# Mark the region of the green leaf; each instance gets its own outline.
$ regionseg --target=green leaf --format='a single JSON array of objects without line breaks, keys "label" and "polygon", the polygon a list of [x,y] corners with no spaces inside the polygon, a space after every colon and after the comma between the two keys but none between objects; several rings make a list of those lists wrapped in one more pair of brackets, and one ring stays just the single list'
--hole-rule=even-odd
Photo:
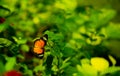
[{"label": "green leaf", "polygon": [[120,24],[116,24],[112,23],[110,25],[106,27],[106,33],[109,39],[110,38],[119,39],[120,37]]},{"label": "green leaf", "polygon": [[91,65],[95,70],[99,71],[103,71],[109,67],[109,63],[105,58],[99,57],[92,57],[90,63],[91,61]]},{"label": "green leaf", "polygon": [[99,24],[103,25],[107,23],[116,15],[116,11],[112,9],[103,9],[105,8],[101,9],[102,14],[101,12],[99,15],[99,19],[98,17],[99,21]]},{"label": "green leaf", "polygon": [[0,15],[0,16],[4,17],[2,16],[6,17],[10,15],[11,10],[8,8],[4,6],[0,5],[0,12],[1,10]]},{"label": "green leaf", "polygon": [[0,24],[0,33],[4,31],[8,28],[8,25],[3,23],[4,24]]},{"label": "green leaf", "polygon": [[16,58],[14,57],[7,57],[7,63],[5,65],[5,70],[8,71],[13,70],[16,63]]},{"label": "green leaf", "polygon": [[70,66],[68,68],[67,66],[64,70],[64,76],[73,76],[71,75],[78,72],[76,68],[77,67]]},{"label": "green leaf", "polygon": [[55,7],[61,9],[62,9],[69,13],[70,12],[71,12],[75,9],[77,5],[77,1],[75,0],[57,0],[55,3]]},{"label": "green leaf", "polygon": [[22,37],[17,38],[15,37],[11,37],[13,38],[16,43],[17,41],[17,44],[24,44],[28,41],[27,40],[26,38],[20,38]]},{"label": "green leaf", "polygon": [[67,58],[63,61],[61,66],[60,67],[61,70],[67,67],[72,63],[68,62],[70,59],[70,57]]},{"label": "green leaf", "polygon": [[3,9],[10,12],[10,9],[7,8],[1,5],[0,4],[0,9]]},{"label": "green leaf", "polygon": [[62,64],[63,65],[59,68],[62,70],[63,69],[64,71],[64,68],[68,67],[70,64],[70,62],[69,62]]},{"label": "green leaf", "polygon": [[33,76],[33,71],[31,70],[27,70],[27,76]]},{"label": "green leaf", "polygon": [[6,46],[7,47],[11,45],[13,43],[11,41],[5,38],[0,38],[0,47]]},{"label": "green leaf", "polygon": [[5,67],[2,61],[0,59],[0,74],[4,72],[5,72]]},{"label": "green leaf", "polygon": [[89,64],[85,63],[83,64],[81,65],[83,66],[77,65],[76,67],[81,74],[84,74],[81,76],[97,76],[97,71]]},{"label": "green leaf", "polygon": [[35,72],[42,71],[46,68],[45,67],[41,65],[39,65],[35,67],[34,70]]},{"label": "green leaf", "polygon": [[116,62],[115,58],[113,56],[109,55],[108,56],[109,58],[112,63],[113,66],[115,66]]},{"label": "green leaf", "polygon": [[21,45],[21,50],[25,52],[28,52],[29,50],[29,46],[25,44]]},{"label": "green leaf", "polygon": [[67,57],[75,55],[75,53],[74,49],[73,49],[69,47],[66,47],[62,50],[61,51],[63,55],[63,57]]},{"label": "green leaf", "polygon": [[113,67],[109,67],[109,68],[101,72],[101,75],[104,75],[108,73],[113,73],[119,71],[120,71],[120,67],[115,66],[117,67],[115,67],[114,65]]},{"label": "green leaf", "polygon": [[47,31],[44,33],[48,35],[48,40],[55,41],[59,41],[60,39],[60,41],[64,39],[63,35],[60,33],[54,34],[56,33],[49,31]]}]

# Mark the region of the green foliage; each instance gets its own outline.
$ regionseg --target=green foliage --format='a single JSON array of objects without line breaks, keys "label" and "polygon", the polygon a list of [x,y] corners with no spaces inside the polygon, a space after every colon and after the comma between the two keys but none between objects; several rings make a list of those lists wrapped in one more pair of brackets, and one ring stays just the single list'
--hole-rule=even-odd
[{"label": "green foliage", "polygon": [[106,28],[106,32],[109,38],[114,38],[119,39],[120,38],[119,34],[120,36],[120,31],[119,33],[120,28],[119,24],[112,24],[112,23],[107,27]]},{"label": "green foliage", "polygon": [[4,73],[5,72],[5,68],[3,63],[0,59],[0,69],[1,67],[0,73]]},{"label": "green foliage", "polygon": [[6,58],[7,62],[5,66],[5,70],[8,71],[15,69],[14,68],[15,63],[16,65],[16,59],[17,58],[13,57],[8,58],[10,57]]},{"label": "green foliage", "polygon": [[[23,76],[103,76],[108,74],[108,72],[111,76],[119,74],[120,68],[115,66],[117,62],[116,58],[112,57],[111,60],[108,56],[110,55],[112,50],[108,48],[111,40],[115,40],[119,41],[120,35],[120,25],[119,23],[117,24],[111,21],[116,14],[116,11],[112,9],[100,8],[102,9],[95,9],[94,7],[90,6],[82,6],[78,4],[77,5],[78,0],[52,0],[48,1],[44,0],[29,0],[31,1],[26,0],[22,1],[14,0],[11,1],[11,5],[9,0],[1,0],[0,7],[0,17],[5,18],[5,22],[1,23],[0,24],[0,73],[4,74],[8,71],[13,70],[17,70],[21,72]],[[48,39],[46,43],[43,60],[36,57],[33,53],[34,41],[38,38],[43,37],[41,36],[45,34],[49,35],[48,36]],[[109,66],[109,62],[103,58],[99,58],[103,56],[108,57],[110,61],[112,62],[112,66]],[[94,61],[94,57],[98,57],[95,59]],[[101,65],[99,66],[96,65]]]},{"label": "green foliage", "polygon": [[[110,74],[108,73],[113,73],[111,76],[115,75],[116,72],[116,75],[119,75],[119,73],[120,67],[109,67],[108,69],[101,73],[101,75]],[[118,74],[117,73],[118,71]]]}]

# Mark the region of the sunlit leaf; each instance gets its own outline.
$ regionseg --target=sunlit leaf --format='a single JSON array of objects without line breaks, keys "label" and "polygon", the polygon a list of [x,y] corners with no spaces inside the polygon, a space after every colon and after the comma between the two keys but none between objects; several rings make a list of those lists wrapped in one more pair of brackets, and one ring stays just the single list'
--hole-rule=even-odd
[{"label": "sunlit leaf", "polygon": [[29,50],[29,46],[27,45],[21,45],[21,50],[25,52],[28,52]]},{"label": "sunlit leaf", "polygon": [[113,56],[109,55],[108,56],[111,61],[113,65],[114,67],[116,63],[116,62],[115,58]]},{"label": "sunlit leaf", "polygon": [[120,71],[120,67],[115,66],[117,67],[114,66],[112,67],[110,67],[106,69],[106,70],[101,72],[101,76],[102,75],[109,73],[111,74],[112,73],[116,73],[114,72]]},{"label": "sunlit leaf", "polygon": [[105,59],[101,57],[94,57],[92,58],[91,59],[91,63],[92,67],[96,69],[98,71],[103,71],[109,67],[109,62]]},{"label": "sunlit leaf", "polygon": [[120,25],[118,24],[111,23],[110,25],[106,27],[106,33],[109,38],[116,38],[116,39],[120,38],[120,30],[119,32],[120,28]]},{"label": "sunlit leaf", "polygon": [[7,59],[7,63],[5,65],[5,70],[8,71],[13,70],[16,63],[16,58],[14,57],[8,57]]},{"label": "sunlit leaf", "polygon": [[6,46],[7,47],[11,45],[13,43],[11,41],[5,38],[0,38],[0,45],[1,47]]}]

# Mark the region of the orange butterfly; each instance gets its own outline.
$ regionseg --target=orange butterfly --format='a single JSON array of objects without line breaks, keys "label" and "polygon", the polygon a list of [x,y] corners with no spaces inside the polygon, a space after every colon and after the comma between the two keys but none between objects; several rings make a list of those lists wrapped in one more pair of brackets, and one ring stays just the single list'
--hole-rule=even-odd
[{"label": "orange butterfly", "polygon": [[44,36],[39,39],[38,39],[34,41],[33,52],[38,58],[43,58],[44,54],[44,50],[45,52],[44,48],[48,39],[48,35],[46,33]]}]

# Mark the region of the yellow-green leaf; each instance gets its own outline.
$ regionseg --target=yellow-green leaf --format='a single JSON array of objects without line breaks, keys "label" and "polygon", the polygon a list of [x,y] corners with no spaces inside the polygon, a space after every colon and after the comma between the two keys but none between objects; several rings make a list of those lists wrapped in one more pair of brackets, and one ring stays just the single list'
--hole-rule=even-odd
[{"label": "yellow-green leaf", "polygon": [[93,57],[91,60],[91,64],[93,68],[94,68],[98,71],[103,71],[109,67],[109,62],[105,59],[101,57]]}]

